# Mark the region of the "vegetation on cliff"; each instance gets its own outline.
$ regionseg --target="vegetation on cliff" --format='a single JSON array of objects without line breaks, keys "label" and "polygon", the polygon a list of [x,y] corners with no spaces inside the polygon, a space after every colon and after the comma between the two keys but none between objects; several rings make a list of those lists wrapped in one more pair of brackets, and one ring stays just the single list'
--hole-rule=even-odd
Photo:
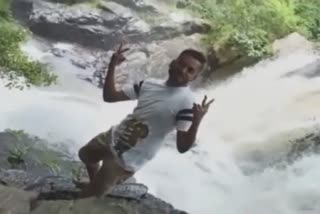
[{"label": "vegetation on cliff", "polygon": [[[35,85],[38,86],[46,86],[51,84],[56,81],[56,76],[50,73],[45,65],[30,59],[21,51],[20,46],[21,42],[25,41],[28,32],[13,20],[9,8],[9,0],[0,0],[0,68],[0,77],[8,79],[7,87],[11,88],[13,87],[22,88],[25,86]],[[24,81],[21,82],[21,77],[24,77]]]},{"label": "vegetation on cliff", "polygon": [[298,32],[304,35],[309,39],[314,40],[320,40],[320,1],[318,0],[226,0],[194,0],[188,1],[189,7],[212,25],[212,29],[204,39],[205,43],[215,48],[215,50],[227,50],[235,52],[239,55],[260,58],[267,56],[271,54],[271,45],[274,40],[281,38],[293,32]]}]

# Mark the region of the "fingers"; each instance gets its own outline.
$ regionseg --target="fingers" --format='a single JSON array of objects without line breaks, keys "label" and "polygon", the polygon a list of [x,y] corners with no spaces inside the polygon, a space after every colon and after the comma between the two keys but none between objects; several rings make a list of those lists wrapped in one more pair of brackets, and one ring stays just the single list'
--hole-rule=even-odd
[{"label": "fingers", "polygon": [[216,99],[211,99],[207,104],[207,106],[211,106],[209,105],[212,104],[215,100]]},{"label": "fingers", "polygon": [[120,53],[124,43],[122,40],[116,52],[119,53]]},{"label": "fingers", "polygon": [[212,104],[213,103],[215,99],[211,99],[208,103],[206,103],[207,99],[207,95],[205,95],[203,100],[202,103],[202,107],[209,107],[211,103]]},{"label": "fingers", "polygon": [[193,106],[193,110],[198,111],[200,111],[202,108],[203,107],[199,104],[194,103]]},{"label": "fingers", "polygon": [[206,106],[205,105],[207,99],[207,95],[205,95],[203,101],[202,102],[202,106]]},{"label": "fingers", "polygon": [[120,55],[121,54],[128,51],[129,50],[131,49],[128,48],[124,48],[124,49],[119,51]]},{"label": "fingers", "polygon": [[125,46],[125,42],[123,39],[120,43],[120,45],[118,47],[115,52],[119,54],[121,54],[129,50],[129,48],[125,48],[123,49],[124,44]]}]

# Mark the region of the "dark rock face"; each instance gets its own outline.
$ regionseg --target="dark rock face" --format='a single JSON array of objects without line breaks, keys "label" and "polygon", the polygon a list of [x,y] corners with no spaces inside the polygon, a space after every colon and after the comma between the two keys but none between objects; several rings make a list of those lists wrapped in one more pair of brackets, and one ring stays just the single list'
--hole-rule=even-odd
[{"label": "dark rock face", "polygon": [[[0,163],[0,199],[10,196],[10,203],[5,206],[0,205],[0,211],[11,212],[16,211],[19,207],[19,213],[44,213],[44,210],[54,213],[66,206],[70,207],[64,213],[122,213],[143,213],[148,214],[150,213],[161,214],[165,213],[176,214],[186,213],[176,209],[171,205],[155,197],[148,193],[148,189],[145,185],[137,183],[134,178],[129,179],[123,183],[115,186],[111,193],[99,199],[94,199],[101,202],[100,205],[90,199],[79,199],[79,194],[80,190],[72,181],[86,175],[80,172],[70,175],[64,171],[71,171],[70,167],[61,162],[60,167],[63,169],[57,174],[47,170],[46,164],[37,164],[38,171],[33,169],[30,165],[34,160],[41,160],[43,155],[52,154],[56,154],[56,151],[49,148],[43,145],[40,150],[30,150],[20,158],[26,163],[26,167],[22,169],[10,169],[10,165],[5,163],[7,156],[10,155],[5,152],[12,148],[11,143],[15,146],[22,145],[26,142],[29,144],[37,143],[37,148],[42,143],[49,143],[34,136],[30,136],[24,133],[9,131],[11,132],[0,133],[0,143],[2,151],[0,157],[2,160]],[[88,212],[77,212],[73,210],[84,209]],[[73,166],[79,166],[80,162],[74,161]],[[62,157],[57,154],[56,158],[61,159]]]},{"label": "dark rock face", "polygon": [[[177,23],[169,19],[163,22],[155,24],[149,24],[138,16],[131,8],[138,7],[139,3],[128,4],[133,1],[123,1],[121,5],[114,2],[103,2],[99,5],[99,9],[95,9],[87,7],[78,6],[70,7],[63,4],[56,4],[44,1],[30,0],[13,0],[12,7],[14,16],[24,23],[35,33],[46,38],[59,41],[63,41],[80,44],[92,48],[110,50],[123,39],[127,39],[130,43],[149,42],[174,38],[180,35],[190,35],[196,33],[202,33],[208,31],[208,26],[198,21],[185,20],[183,23]],[[155,16],[155,14],[150,14],[147,16]]]},{"label": "dark rock face", "polygon": [[157,13],[157,11],[156,7],[153,6],[147,3],[149,2],[145,0],[115,0],[115,2],[116,2],[137,11],[142,11],[154,13]]},{"label": "dark rock face", "polygon": [[[21,170],[0,170],[0,187],[4,189],[3,185],[11,188],[15,187],[27,192],[20,192],[20,194],[27,194],[36,193],[31,201],[29,201],[32,212],[40,212],[39,209],[43,210],[42,206],[48,202],[50,205],[50,211],[54,207],[64,207],[60,204],[62,200],[67,204],[72,203],[72,204],[79,200],[78,195],[80,190],[76,188],[71,179],[63,177],[57,176],[36,177],[33,175]],[[177,210],[171,205],[147,193],[147,188],[142,184],[120,184],[114,188],[114,190],[109,195],[96,200],[104,201],[103,203],[109,206],[116,204],[121,207],[121,210],[127,210],[120,213],[158,213],[183,214],[187,213],[183,211]],[[88,203],[85,209],[92,210],[96,210],[94,203]],[[103,208],[103,212],[108,213],[108,209]],[[73,213],[71,208],[68,212],[64,213]],[[24,210],[26,214],[28,210]],[[77,209],[76,206],[72,209]],[[13,190],[8,189],[12,192]]]},{"label": "dark rock face", "polygon": [[[44,140],[27,134],[21,131],[8,130],[0,133],[0,168],[5,169],[10,169],[25,170],[34,175],[40,176],[60,174],[71,177],[72,171],[79,167],[79,163],[73,160],[73,155],[67,152],[65,148],[63,148],[62,144],[50,147],[48,142]],[[9,179],[11,174],[7,174]],[[53,149],[55,147],[58,149]],[[22,176],[24,174],[19,174]]]},{"label": "dark rock face", "polygon": [[299,69],[293,71],[285,75],[284,77],[288,77],[295,76],[295,75],[302,76],[308,78],[315,78],[320,76],[320,61],[319,59],[314,62],[309,64]]},{"label": "dark rock face", "polygon": [[[173,58],[177,57],[182,50],[186,48],[185,44],[188,44],[188,48],[193,48],[201,50],[201,47],[199,43],[200,35],[187,36],[182,36],[169,40],[155,42],[151,43],[130,44],[127,46],[131,49],[126,54],[127,60],[118,67],[115,76],[115,81],[117,86],[127,83],[129,84],[135,81],[139,81],[146,78],[166,78],[169,64]],[[100,51],[96,50],[92,51],[75,45],[68,49],[62,49],[59,47],[52,47],[51,51],[56,57],[63,58],[62,60],[69,60],[75,66],[84,72],[79,73],[78,77],[98,87],[102,87],[108,64],[112,54],[112,51]]]},{"label": "dark rock face", "polygon": [[320,134],[316,132],[311,132],[303,136],[286,142],[283,142],[285,146],[280,149],[276,150],[267,151],[255,149],[247,153],[245,157],[240,159],[243,161],[246,160],[254,164],[247,166],[242,167],[243,172],[246,174],[254,174],[263,172],[266,168],[270,168],[270,167],[274,168],[283,169],[289,167],[298,161],[303,157],[320,153]]}]

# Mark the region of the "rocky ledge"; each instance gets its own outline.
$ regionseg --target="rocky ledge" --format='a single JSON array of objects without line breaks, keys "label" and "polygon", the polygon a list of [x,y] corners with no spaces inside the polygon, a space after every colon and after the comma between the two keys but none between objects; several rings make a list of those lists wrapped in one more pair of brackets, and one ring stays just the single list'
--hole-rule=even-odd
[{"label": "rocky ledge", "polygon": [[85,214],[89,213],[94,214],[110,213],[115,214],[167,214],[185,214],[186,212],[177,210],[171,205],[157,198],[150,194],[146,193],[146,187],[141,184],[121,184],[109,195],[99,198],[91,197],[93,198],[79,199],[77,197],[79,190],[74,185],[71,179],[58,176],[37,177],[21,170],[2,170],[0,173],[0,181],[3,185],[0,185],[0,200],[5,203],[0,203],[0,209],[1,213],[10,214],[16,213],[49,214],[69,214],[74,213],[81,214]]},{"label": "rocky ledge", "polygon": [[[123,183],[116,186],[111,193],[100,198],[95,198],[79,199],[78,196],[80,189],[74,184],[74,180],[85,177],[80,163],[75,160],[59,143],[48,142],[42,139],[27,134],[22,131],[7,130],[0,133],[0,208],[0,214],[25,214],[29,213],[36,214],[50,213],[69,214],[93,213],[134,214],[182,214],[186,212],[175,209],[172,205],[165,202],[148,193],[148,189],[145,185],[138,183],[132,178]],[[51,147],[48,145],[55,145]]]},{"label": "rocky ledge", "polygon": [[[24,23],[29,27],[31,31],[43,37],[58,41],[63,41],[81,44],[88,47],[106,50],[110,50],[124,38],[131,43],[138,43],[140,42],[147,43],[155,41],[170,39],[182,35],[191,35],[195,33],[206,33],[210,26],[201,21],[181,13],[171,14],[164,14],[156,11],[156,9],[144,9],[135,4],[125,4],[127,1],[100,1],[96,7],[91,7],[84,5],[69,6],[64,4],[48,2],[41,0],[14,0],[12,4],[13,13],[16,18]],[[140,7],[144,10],[143,12],[135,9]]]}]

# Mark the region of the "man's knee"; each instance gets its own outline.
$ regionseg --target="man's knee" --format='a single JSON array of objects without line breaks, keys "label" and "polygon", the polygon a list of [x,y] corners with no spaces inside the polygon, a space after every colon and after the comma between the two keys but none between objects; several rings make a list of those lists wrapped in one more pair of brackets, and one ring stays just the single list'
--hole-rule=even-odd
[{"label": "man's knee", "polygon": [[78,153],[78,155],[81,161],[88,164],[94,164],[100,161],[107,155],[106,148],[106,147],[99,143],[94,139],[87,144],[81,148],[80,149]]},{"label": "man's knee", "polygon": [[84,147],[80,148],[78,152],[78,155],[81,161],[85,163],[89,162],[89,157],[88,159],[89,153],[88,155],[89,151],[88,153],[87,149],[85,145]]},{"label": "man's knee", "polygon": [[94,164],[102,160],[101,153],[100,155],[98,150],[97,152],[95,148],[90,148],[93,146],[91,145],[87,145],[80,148],[80,149],[78,153],[80,160],[86,164]]}]

